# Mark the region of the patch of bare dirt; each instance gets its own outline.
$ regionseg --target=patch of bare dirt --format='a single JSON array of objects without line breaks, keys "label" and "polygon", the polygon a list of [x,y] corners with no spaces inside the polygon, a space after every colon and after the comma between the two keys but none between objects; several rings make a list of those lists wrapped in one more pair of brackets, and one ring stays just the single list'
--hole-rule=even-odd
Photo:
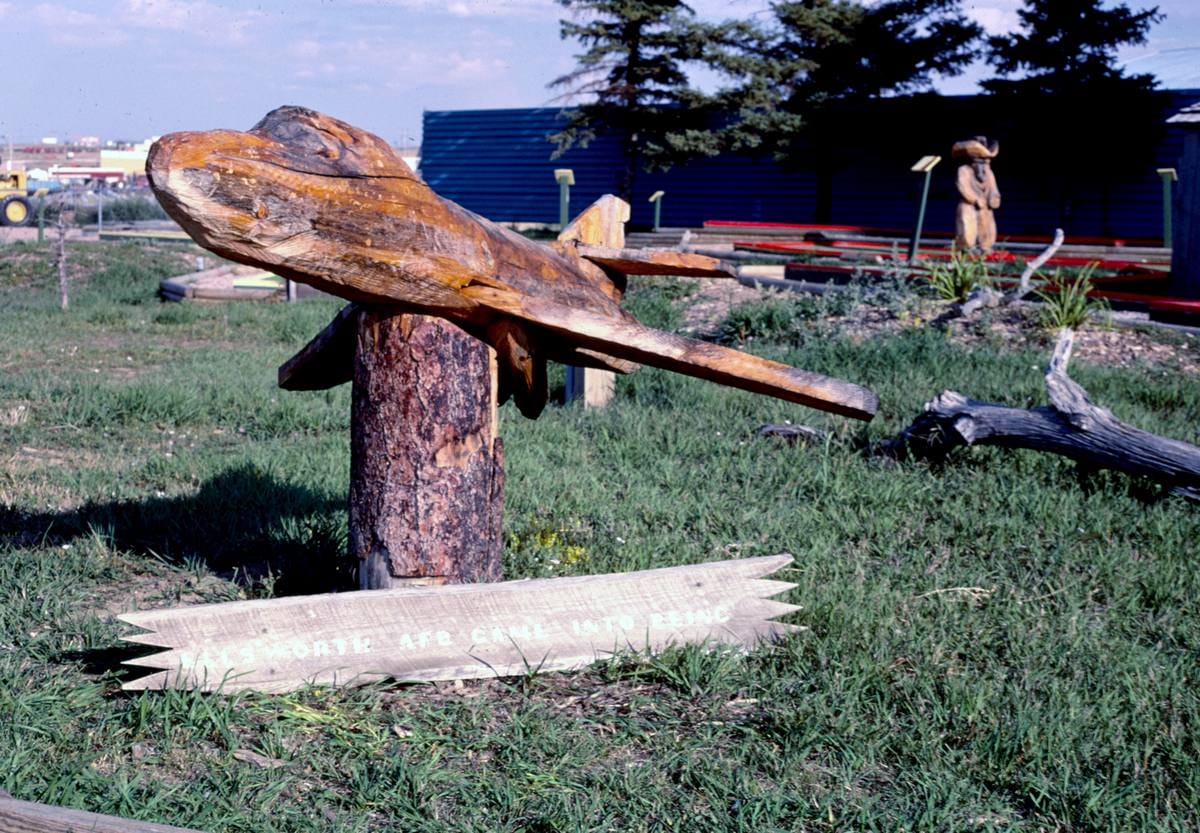
[{"label": "patch of bare dirt", "polygon": [[692,282],[696,288],[687,298],[683,299],[683,322],[682,331],[689,334],[709,334],[717,331],[733,307],[743,303],[760,300],[764,297],[764,290],[758,288],[745,286],[733,280],[694,279],[678,278],[682,282]]},{"label": "patch of bare dirt", "polygon": [[[1118,368],[1150,368],[1167,370],[1193,375],[1200,375],[1200,340],[1188,334],[1101,323],[1092,323],[1080,329],[1076,337],[1073,361]],[[969,345],[984,343],[998,344],[1011,349],[1050,350],[1055,336],[1037,323],[1037,310],[1029,307],[1015,307],[970,321],[953,323],[951,331],[953,340]],[[1131,316],[1123,316],[1122,321],[1133,322]]]},{"label": "patch of bare dirt", "polygon": [[10,473],[27,474],[41,469],[68,467],[74,469],[97,465],[100,459],[98,454],[92,451],[73,448],[61,448],[57,449],[23,446],[12,451],[3,458],[4,470]]},{"label": "patch of bare dirt", "polygon": [[245,597],[241,588],[214,575],[200,575],[178,568],[162,565],[152,573],[138,569],[110,584],[96,586],[89,594],[92,600],[91,612],[103,619],[131,611],[230,601]]}]

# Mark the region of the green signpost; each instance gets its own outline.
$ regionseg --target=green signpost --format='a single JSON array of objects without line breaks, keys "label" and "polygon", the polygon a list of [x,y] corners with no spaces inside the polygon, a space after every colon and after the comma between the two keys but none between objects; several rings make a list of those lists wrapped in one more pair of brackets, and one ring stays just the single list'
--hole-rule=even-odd
[{"label": "green signpost", "polygon": [[574,176],[572,169],[554,169],[554,177],[560,187],[560,202],[559,207],[560,229],[565,229],[569,222],[570,187],[575,184]]},{"label": "green signpost", "polygon": [[654,206],[654,212],[653,231],[656,232],[660,229],[662,198],[665,192],[660,189],[651,195],[648,199]]},{"label": "green signpost", "polygon": [[916,224],[910,246],[908,257],[909,264],[915,263],[923,227],[929,191],[932,170],[941,160],[941,156],[927,155],[918,160],[911,168],[912,172],[924,173],[924,181]]},{"label": "green signpost", "polygon": [[1163,190],[1163,244],[1165,248],[1171,248],[1173,235],[1172,222],[1172,183],[1178,181],[1178,176],[1175,168],[1160,168],[1155,171],[1162,178]]}]

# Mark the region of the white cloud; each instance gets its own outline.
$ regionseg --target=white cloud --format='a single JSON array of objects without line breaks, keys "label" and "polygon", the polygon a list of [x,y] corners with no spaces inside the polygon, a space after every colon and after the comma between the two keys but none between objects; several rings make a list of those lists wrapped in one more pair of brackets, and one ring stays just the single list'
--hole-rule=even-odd
[{"label": "white cloud", "polygon": [[446,13],[456,17],[467,18],[486,17],[541,18],[548,14],[559,14],[563,9],[551,0],[451,0],[447,2],[443,0],[351,0],[352,5],[395,8],[421,14]]},{"label": "white cloud", "polygon": [[95,26],[102,22],[96,15],[70,8],[63,5],[47,3],[41,3],[29,10],[29,15],[39,23],[48,27],[72,27]]},{"label": "white cloud", "polygon": [[124,0],[122,7],[124,21],[131,25],[154,29],[181,30],[205,23],[219,10],[207,2],[189,2],[185,0]]},{"label": "white cloud", "polygon": [[289,47],[289,53],[296,57],[306,59],[316,57],[322,50],[321,44],[317,41],[311,38],[303,38],[292,43]]},{"label": "white cloud", "polygon": [[987,34],[995,35],[1008,33],[1020,28],[1020,21],[1017,14],[1020,4],[1017,0],[1003,0],[988,5],[966,4],[966,12],[968,17],[982,26]]},{"label": "white cloud", "polygon": [[[48,29],[46,37],[55,46],[86,47],[103,47],[119,45],[128,42],[129,36],[115,23],[90,13],[53,3],[41,3],[27,10],[25,17]],[[4,17],[12,4],[0,4],[0,18]]]},{"label": "white cloud", "polygon": [[504,72],[508,67],[507,63],[497,58],[488,58],[476,56],[468,57],[457,52],[453,52],[448,55],[448,69],[446,77],[454,81],[467,81],[491,79]]},{"label": "white cloud", "polygon": [[232,9],[202,0],[122,0],[119,17],[122,24],[129,27],[168,32],[182,32],[194,35],[210,43],[237,45],[246,44],[252,24],[262,16],[262,12]]}]

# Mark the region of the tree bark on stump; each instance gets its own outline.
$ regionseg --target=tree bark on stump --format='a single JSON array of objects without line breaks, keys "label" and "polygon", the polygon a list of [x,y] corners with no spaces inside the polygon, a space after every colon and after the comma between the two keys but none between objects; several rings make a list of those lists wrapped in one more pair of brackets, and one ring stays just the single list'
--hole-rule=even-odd
[{"label": "tree bark on stump", "polygon": [[500,581],[504,476],[502,443],[497,433],[495,356],[487,346],[445,319],[367,308],[358,314],[353,374],[349,526],[351,551],[360,559],[360,588],[375,589],[410,585]]}]

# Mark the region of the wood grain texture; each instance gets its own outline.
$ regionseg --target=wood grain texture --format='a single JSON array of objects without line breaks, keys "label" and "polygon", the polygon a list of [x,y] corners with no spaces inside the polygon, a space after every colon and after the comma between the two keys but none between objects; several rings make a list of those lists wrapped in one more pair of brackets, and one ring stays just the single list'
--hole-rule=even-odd
[{"label": "wood grain texture", "polygon": [[49,805],[18,800],[0,795],[0,830],[4,833],[200,833],[199,831],[150,822],[138,821]]},{"label": "wood grain texture", "polygon": [[[757,357],[728,350],[720,373],[714,374],[710,362],[690,360],[706,352],[677,349],[679,337],[663,335],[672,345],[670,362],[659,362],[660,350],[628,350],[620,336],[638,323],[619,306],[620,276],[566,250],[556,251],[496,225],[440,197],[414,175],[384,140],[339,121],[303,108],[287,107],[274,110],[249,132],[225,130],[168,135],[153,145],[146,165],[152,186],[167,212],[202,245],[229,259],[256,266],[350,299],[449,318],[483,339],[497,318],[515,318],[527,331],[535,356],[568,354],[580,347],[627,361],[640,361],[799,402],[790,387],[776,388]],[[590,325],[586,339],[556,319],[552,327],[537,319],[540,310],[581,309]],[[866,418],[861,390],[850,386],[854,403],[850,406],[818,396],[805,398],[805,404]],[[602,213],[619,212],[620,206],[609,202],[594,212],[596,224],[612,223]],[[516,386],[522,374],[505,364],[500,370]],[[640,327],[642,343],[657,332]],[[610,325],[613,331],[598,339],[595,331]],[[848,389],[844,384],[826,386],[827,393]]]},{"label": "wood grain texture", "polygon": [[159,670],[125,685],[129,690],[180,686],[214,690],[288,691],[308,683],[355,685],[388,678],[408,680],[483,678],[578,668],[619,651],[660,650],[667,645],[702,642],[746,646],[796,630],[794,626],[771,620],[799,608],[769,599],[794,585],[764,578],[792,561],[788,555],[766,557],[607,575],[360,592],[239,602],[124,614],[121,620],[147,631],[124,639],[167,649],[128,663]]},{"label": "wood grain texture", "polygon": [[360,587],[381,588],[416,579],[439,583],[497,581],[501,576],[504,467],[502,443],[497,435],[492,360],[488,347],[445,319],[370,309],[358,313],[352,395],[349,527],[351,552],[360,559]]},{"label": "wood grain texture", "polygon": [[628,203],[613,195],[604,195],[582,212],[559,233],[558,242],[576,242],[617,249],[623,248],[625,244],[624,225],[630,219],[631,211]]},{"label": "wood grain texture", "polygon": [[782,399],[850,417],[869,420],[878,408],[878,400],[873,392],[848,382],[797,369],[771,360],[755,357],[753,362],[746,361],[747,354],[721,346],[651,329],[631,318],[620,322],[595,318],[589,309],[566,307],[534,298],[516,302],[483,287],[465,289],[467,294],[505,310],[515,317],[536,321],[543,327],[556,332],[569,333],[582,345],[603,353],[617,350],[635,361],[680,372],[703,368],[703,377],[734,387],[758,393],[766,393]]},{"label": "wood grain texture", "polygon": [[[580,250],[587,246],[612,247],[604,250],[622,251],[625,237],[624,227],[630,216],[630,205],[614,195],[604,195],[586,209],[559,234],[557,241],[558,248],[573,258],[581,258]],[[618,368],[596,368],[587,363],[566,362],[565,397],[568,401],[581,399],[585,408],[603,407],[609,403],[615,394],[615,372],[619,372]],[[627,288],[627,276],[620,271],[607,268],[588,259],[583,259],[580,264],[598,276],[603,275],[601,283],[618,302]],[[603,352],[589,351],[595,356],[603,356]]]}]

